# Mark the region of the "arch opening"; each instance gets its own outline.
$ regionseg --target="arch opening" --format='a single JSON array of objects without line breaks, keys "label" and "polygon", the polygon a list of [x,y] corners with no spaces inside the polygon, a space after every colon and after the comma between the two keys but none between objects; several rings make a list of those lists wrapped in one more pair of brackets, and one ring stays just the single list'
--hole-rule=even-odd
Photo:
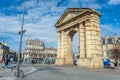
[{"label": "arch opening", "polygon": [[[74,63],[75,59],[75,55],[79,53],[78,48],[78,32],[75,30],[73,30],[69,32],[67,38],[67,40],[69,44],[67,44],[67,53],[65,59],[66,57],[66,64],[72,64]],[[73,63],[71,63],[71,62],[72,62]]]},{"label": "arch opening", "polygon": [[[74,62],[78,61],[76,60],[79,59],[79,43],[78,36],[78,32],[76,32],[73,37],[72,46],[73,59]],[[75,62],[74,64],[76,64]]]}]

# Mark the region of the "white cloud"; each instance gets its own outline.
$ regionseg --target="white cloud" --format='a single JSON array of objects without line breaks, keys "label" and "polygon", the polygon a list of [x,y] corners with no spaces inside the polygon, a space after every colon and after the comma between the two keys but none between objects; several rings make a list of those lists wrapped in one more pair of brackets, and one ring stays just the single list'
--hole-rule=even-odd
[{"label": "white cloud", "polygon": [[120,0],[109,0],[108,3],[108,4],[113,5],[115,5],[120,4]]},{"label": "white cloud", "polygon": [[[57,8],[53,6],[52,8],[52,5],[54,4],[48,4],[50,5],[46,7],[47,3],[43,4],[45,3],[38,4],[34,1],[28,1],[28,3],[26,3],[26,9],[28,13],[29,14],[25,15],[25,20],[24,29],[28,30],[27,31],[25,34],[24,39],[27,35],[27,37],[32,37],[34,39],[39,38],[37,39],[44,40],[46,42],[50,43],[50,42],[54,44],[55,43],[57,43],[57,36],[56,27],[55,29],[54,25],[57,20],[59,16],[58,17],[57,13],[50,13],[50,10],[54,11],[54,9],[57,10]],[[18,37],[16,41],[16,35],[17,36],[19,35],[17,34],[21,27],[21,15],[15,16],[2,16],[4,15],[0,16],[0,23],[1,21],[0,25],[1,33],[5,33],[1,35],[4,36],[11,37],[13,41],[15,41],[17,43],[19,43],[19,41]],[[53,17],[53,16],[49,14],[55,14],[57,15]],[[10,40],[10,44],[14,44],[15,43],[11,41]],[[18,7],[20,11],[20,8],[23,6],[20,6]],[[55,48],[58,45],[54,45]],[[44,6],[40,7],[41,5],[45,5]],[[15,33],[13,34],[8,34],[10,33]],[[51,9],[48,8],[51,6]],[[29,2],[29,5],[27,5],[28,4]],[[31,7],[32,4],[32,9]]]},{"label": "white cloud", "polygon": [[[66,8],[83,7],[88,7],[96,9],[101,8],[101,5],[97,3],[96,2],[95,0],[89,1],[91,0],[70,0],[65,2],[66,5],[60,6],[57,6],[57,5],[60,0],[50,0],[48,3],[48,0],[42,0],[38,2],[37,2],[34,0],[27,0],[26,5],[26,9],[24,10],[28,13],[25,16],[25,20],[24,29],[28,30],[27,31],[24,35],[25,35],[23,38],[23,42],[25,42],[25,38],[28,37],[32,37],[34,39],[38,38],[38,39],[46,41],[44,42],[46,43],[50,43],[52,44],[47,44],[51,46],[57,47],[56,42],[57,44],[57,31],[54,25],[65,10]],[[12,42],[11,40],[10,44],[19,43],[19,41],[18,34],[17,34],[21,27],[21,14],[16,15],[18,16],[0,16],[0,27],[1,33],[4,33],[4,36],[10,37],[12,38]],[[17,7],[11,6],[11,10],[16,8],[18,11],[22,11],[22,8],[23,4],[19,5],[21,6],[15,6]],[[13,33],[14,34],[9,34],[9,33]],[[0,15],[2,14],[4,13],[0,13]],[[60,4],[62,5],[62,3]],[[13,47],[12,45],[11,47]]]},{"label": "white cloud", "polygon": [[13,33],[17,31],[19,31],[20,27],[19,17],[11,16],[0,16],[0,23],[1,27],[0,25],[1,31],[2,32],[12,32],[10,33],[14,32]]},{"label": "white cloud", "polygon": [[108,35],[112,36],[116,33],[118,36],[120,32],[119,27],[116,26],[111,24],[101,24],[101,30],[102,34],[101,35],[103,36]]},{"label": "white cloud", "polygon": [[102,5],[98,4],[95,0],[90,1],[92,0],[81,0],[81,3],[82,7],[86,7],[95,9],[99,9],[102,8]]}]

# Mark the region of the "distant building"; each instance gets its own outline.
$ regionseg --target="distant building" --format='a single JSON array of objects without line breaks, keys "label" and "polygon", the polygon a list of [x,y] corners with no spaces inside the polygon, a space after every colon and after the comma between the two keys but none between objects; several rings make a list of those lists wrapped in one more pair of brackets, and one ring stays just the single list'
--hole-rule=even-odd
[{"label": "distant building", "polygon": [[17,56],[15,51],[10,50],[9,45],[8,47],[7,43],[3,42],[5,43],[0,43],[0,61],[5,60],[3,59],[8,58],[10,60],[11,57],[13,60],[14,61],[12,62],[17,61]]},{"label": "distant building", "polygon": [[57,55],[54,55],[58,53],[56,51],[58,50],[54,48],[45,48],[44,42],[40,40],[36,39],[34,40],[30,38],[29,37],[26,41],[26,45],[24,55],[24,60],[25,58],[26,62],[29,62],[33,59],[35,59],[37,63],[42,62],[40,61],[45,61],[43,60],[47,58],[48,60],[51,56],[55,57]]},{"label": "distant building", "polygon": [[109,50],[113,48],[114,45],[119,45],[120,43],[120,37],[119,37],[116,35],[112,36],[114,37],[107,37],[109,36],[102,37],[102,47],[103,59],[107,59],[111,57],[110,56]]},{"label": "distant building", "polygon": [[11,50],[9,50],[9,59],[12,58],[13,60],[13,62],[17,62],[18,60],[18,55],[15,51]]},{"label": "distant building", "polygon": [[[57,49],[56,49],[52,47],[48,48],[45,48],[45,56],[46,60],[48,59],[49,60],[53,63],[55,63],[55,60],[57,56]],[[46,62],[48,61],[44,61]]]},{"label": "distant building", "polygon": [[9,53],[9,48],[7,44],[8,43],[0,43],[0,60],[6,59],[4,58],[10,56],[8,55]]},{"label": "distant building", "polygon": [[57,53],[56,55],[57,52],[57,49],[56,49],[52,47],[48,48],[45,48],[45,53],[46,57],[56,57]]}]

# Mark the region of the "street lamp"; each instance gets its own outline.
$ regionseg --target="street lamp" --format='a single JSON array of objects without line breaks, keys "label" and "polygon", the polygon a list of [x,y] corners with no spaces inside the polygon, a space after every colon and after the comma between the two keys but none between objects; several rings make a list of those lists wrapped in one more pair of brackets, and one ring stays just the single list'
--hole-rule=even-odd
[{"label": "street lamp", "polygon": [[[4,57],[4,51],[3,47],[4,43],[4,38],[2,36],[0,39],[2,41],[1,44],[1,50],[2,54],[1,57],[2,55],[1,59],[5,58]],[[3,50],[2,51],[2,49],[3,49]]]},{"label": "street lamp", "polygon": [[19,50],[18,58],[17,71],[17,77],[20,77],[19,73],[20,69],[19,70],[20,64],[21,52],[22,42],[22,38],[23,34],[27,31],[25,30],[23,30],[24,21],[24,17],[25,5],[26,0],[24,0],[24,3],[22,16],[22,24],[21,29],[19,33],[20,37]]}]

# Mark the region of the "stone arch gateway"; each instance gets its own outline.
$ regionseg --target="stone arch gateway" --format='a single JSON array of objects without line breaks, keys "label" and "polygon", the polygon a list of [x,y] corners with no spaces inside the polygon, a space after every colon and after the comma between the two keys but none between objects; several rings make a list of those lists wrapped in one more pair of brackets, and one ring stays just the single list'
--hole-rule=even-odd
[{"label": "stone arch gateway", "polygon": [[97,68],[102,67],[102,50],[101,46],[100,29],[100,20],[99,22],[100,13],[92,9],[86,8],[68,8],[59,19],[55,25],[57,29],[58,35],[58,49],[57,58],[55,64],[59,65],[72,64],[73,64],[72,44],[72,40],[75,33],[78,32],[79,50],[79,56],[80,56],[78,60],[77,61],[77,65],[80,67]]}]

